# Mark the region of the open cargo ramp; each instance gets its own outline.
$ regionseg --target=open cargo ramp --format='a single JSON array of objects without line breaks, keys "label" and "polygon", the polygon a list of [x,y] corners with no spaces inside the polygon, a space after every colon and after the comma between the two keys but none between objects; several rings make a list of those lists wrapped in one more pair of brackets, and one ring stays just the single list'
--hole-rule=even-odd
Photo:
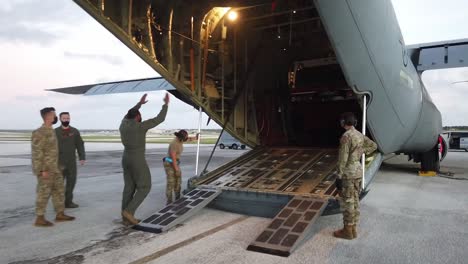
[{"label": "open cargo ramp", "polygon": [[294,197],[272,221],[268,227],[246,248],[251,251],[254,251],[287,257],[301,244],[311,231],[313,223],[321,214],[327,204],[327,200],[311,198]]},{"label": "open cargo ramp", "polygon": [[209,173],[202,178],[193,183],[199,185],[208,186],[225,190],[255,192],[294,196],[299,195],[306,196],[325,197],[329,198],[335,196],[333,172],[335,170],[337,159],[337,149],[312,148],[275,147],[271,148],[259,148]]},{"label": "open cargo ramp", "polygon": [[173,203],[168,205],[163,209],[144,220],[134,227],[134,229],[154,233],[160,233],[166,231],[188,219],[205,207],[222,192],[221,190],[215,189],[197,188],[188,193]]}]

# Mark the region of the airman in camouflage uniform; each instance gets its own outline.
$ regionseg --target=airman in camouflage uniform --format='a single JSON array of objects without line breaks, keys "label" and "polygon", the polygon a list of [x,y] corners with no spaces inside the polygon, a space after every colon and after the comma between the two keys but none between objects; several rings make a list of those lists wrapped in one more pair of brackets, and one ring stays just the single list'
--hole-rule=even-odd
[{"label": "airman in camouflage uniform", "polygon": [[166,173],[167,180],[166,191],[167,204],[173,203],[173,193],[176,201],[180,198],[181,186],[181,180],[182,176],[181,171],[179,166],[180,162],[180,156],[183,151],[183,143],[189,141],[198,140],[198,135],[195,137],[189,137],[187,130],[181,130],[173,134],[176,136],[169,145],[168,152],[168,156],[163,159],[164,168]]},{"label": "airman in camouflage uniform", "polygon": [[122,216],[125,224],[129,223],[135,225],[140,221],[134,217],[134,213],[149,193],[151,188],[151,175],[145,157],[146,134],[148,130],[155,127],[164,121],[167,113],[169,100],[169,96],[167,93],[164,99],[164,104],[159,114],[154,118],[142,122],[141,115],[139,111],[140,107],[147,102],[145,93],[137,105],[130,110],[122,121],[119,129],[122,142],[124,146],[124,153],[122,159],[122,163],[124,178],[124,186],[122,202]]},{"label": "airman in camouflage uniform", "polygon": [[35,226],[43,227],[54,226],[51,222],[47,221],[44,216],[50,195],[52,200],[56,214],[56,222],[75,220],[75,218],[64,214],[64,192],[63,177],[60,171],[58,163],[58,150],[57,139],[52,124],[56,123],[57,119],[54,108],[49,107],[41,110],[40,112],[44,121],[43,125],[32,133],[32,164],[33,172],[37,177],[38,182],[37,187],[36,210],[36,217]]},{"label": "airman in camouflage uniform", "polygon": [[346,129],[340,140],[338,167],[337,180],[336,184],[341,196],[341,209],[343,213],[343,229],[334,232],[334,236],[339,238],[352,239],[357,237],[356,225],[358,224],[360,215],[359,208],[359,196],[361,191],[362,177],[362,166],[361,162],[362,154],[371,155],[377,148],[378,145],[355,129],[356,119],[353,113],[344,113],[340,120],[342,127]]}]

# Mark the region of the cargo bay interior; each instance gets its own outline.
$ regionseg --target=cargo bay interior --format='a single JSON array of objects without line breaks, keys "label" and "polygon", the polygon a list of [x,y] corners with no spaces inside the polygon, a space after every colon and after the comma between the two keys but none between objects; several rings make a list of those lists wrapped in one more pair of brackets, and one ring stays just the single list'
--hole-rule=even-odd
[{"label": "cargo bay interior", "polygon": [[[246,101],[237,101],[236,109],[242,102],[254,101],[255,114],[248,117],[255,118],[258,134],[258,149],[244,157],[208,174],[200,183],[228,188],[296,194],[308,194],[328,196],[335,196],[336,192],[332,183],[332,173],[335,168],[340,135],[344,132],[338,121],[340,114],[348,111],[361,115],[361,108],[358,98],[347,84],[316,9],[309,2],[307,6],[297,5],[272,13],[269,5],[238,10],[238,21],[223,21],[219,31],[214,31],[211,37],[221,39],[225,58],[213,63],[213,70],[221,68],[224,78],[221,82],[224,88],[235,82],[233,72],[225,70],[235,68],[246,84],[237,89],[245,89]],[[235,27],[229,32],[229,26]],[[231,98],[237,98],[234,92]],[[235,47],[235,51],[229,50]]]},{"label": "cargo bay interior", "polygon": [[[252,104],[251,109],[247,109],[247,119],[252,122],[246,126],[250,130],[257,130],[258,146],[337,147],[339,138],[343,131],[338,122],[341,113],[349,111],[361,115],[358,98],[347,84],[318,14],[311,1],[300,1],[308,5],[302,6],[296,0],[296,5],[284,7],[271,13],[271,5],[238,9],[238,18],[231,22],[228,11],[219,26],[210,36],[213,43],[209,49],[225,54],[220,56],[217,52],[209,52],[206,69],[206,78],[213,78],[215,84],[222,86],[225,97],[236,99],[236,95],[241,89],[245,89],[245,98],[232,103],[235,112],[245,103]],[[227,114],[231,109],[224,110]]]},{"label": "cargo bay interior", "polygon": [[335,168],[340,135],[344,132],[338,121],[340,113],[349,111],[361,115],[359,98],[347,84],[318,13],[311,0],[281,1],[252,0],[240,1],[197,1],[179,0],[169,1],[155,0],[137,1],[119,0],[110,2],[94,0],[90,2],[98,13],[106,18],[104,24],[111,22],[110,28],[117,27],[113,32],[177,89],[173,94],[186,102],[203,109],[210,117],[234,136],[255,150],[230,163],[204,175],[194,184],[272,192],[323,195],[335,195],[332,183],[332,172]]}]

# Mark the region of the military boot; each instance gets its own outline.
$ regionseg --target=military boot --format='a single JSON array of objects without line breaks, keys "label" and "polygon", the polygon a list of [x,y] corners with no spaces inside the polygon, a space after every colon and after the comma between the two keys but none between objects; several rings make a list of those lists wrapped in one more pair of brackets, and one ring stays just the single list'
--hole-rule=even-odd
[{"label": "military boot", "polygon": [[131,226],[131,223],[124,218],[122,220],[122,224],[125,226]]},{"label": "military boot", "polygon": [[139,223],[138,219],[137,219],[133,216],[134,215],[125,210],[123,210],[122,213],[122,217],[126,220],[132,225],[137,225]]},{"label": "military boot", "polygon": [[352,228],[353,238],[357,238],[357,225],[352,225]]},{"label": "military boot", "polygon": [[[132,225],[126,218],[122,217],[122,224],[126,226],[131,226]],[[136,218],[137,221],[140,222],[141,222],[141,220]]]},{"label": "military boot", "polygon": [[68,203],[65,205],[65,208],[70,208],[68,209],[77,208],[79,207],[79,205],[72,202]]},{"label": "military boot", "polygon": [[352,225],[345,225],[343,228],[343,229],[338,230],[333,233],[334,236],[338,238],[346,239],[350,240],[354,239],[353,232],[353,230]]},{"label": "military boot", "polygon": [[34,226],[39,227],[50,227],[54,226],[54,224],[46,220],[44,216],[37,216],[36,220],[34,224]]},{"label": "military boot", "polygon": [[65,212],[61,212],[57,213],[55,220],[56,222],[60,222],[71,221],[75,220],[75,217],[69,216],[65,214],[63,213]]}]

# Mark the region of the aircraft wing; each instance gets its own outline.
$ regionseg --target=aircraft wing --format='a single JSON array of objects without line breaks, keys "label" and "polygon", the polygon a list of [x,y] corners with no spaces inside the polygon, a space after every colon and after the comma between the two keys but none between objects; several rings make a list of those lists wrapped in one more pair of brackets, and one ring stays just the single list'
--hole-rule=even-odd
[{"label": "aircraft wing", "polygon": [[468,67],[468,39],[463,39],[461,40],[456,40],[439,42],[413,45],[407,46],[407,50],[415,66],[420,73],[426,70],[451,68],[462,67]]},{"label": "aircraft wing", "polygon": [[175,88],[170,84],[162,77],[157,77],[155,78],[139,79],[123,81],[102,83],[70,87],[53,89],[47,90],[50,91],[68,94],[72,94],[76,95],[80,94],[88,96],[93,95],[99,95],[120,93],[139,92],[155,91],[168,90],[175,90]]}]

